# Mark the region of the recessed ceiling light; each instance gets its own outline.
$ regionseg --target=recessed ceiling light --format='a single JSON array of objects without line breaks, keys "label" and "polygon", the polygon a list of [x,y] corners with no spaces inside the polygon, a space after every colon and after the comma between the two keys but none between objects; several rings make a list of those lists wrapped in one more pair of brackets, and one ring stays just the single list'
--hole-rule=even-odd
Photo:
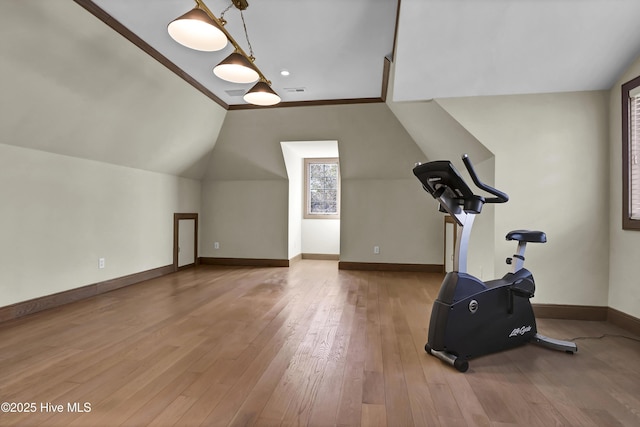
[{"label": "recessed ceiling light", "polygon": [[291,73],[287,70],[281,70],[280,74],[283,76],[289,76],[290,74]]}]

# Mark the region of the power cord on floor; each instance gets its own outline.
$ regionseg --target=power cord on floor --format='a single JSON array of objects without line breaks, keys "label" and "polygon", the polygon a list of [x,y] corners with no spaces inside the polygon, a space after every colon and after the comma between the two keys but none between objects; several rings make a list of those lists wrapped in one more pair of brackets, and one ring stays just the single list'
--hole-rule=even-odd
[{"label": "power cord on floor", "polygon": [[568,339],[568,341],[582,340],[587,339],[602,339],[606,337],[624,338],[630,340],[638,342],[640,342],[640,339],[628,336],[615,334],[602,334],[604,335],[596,336],[581,336]]}]

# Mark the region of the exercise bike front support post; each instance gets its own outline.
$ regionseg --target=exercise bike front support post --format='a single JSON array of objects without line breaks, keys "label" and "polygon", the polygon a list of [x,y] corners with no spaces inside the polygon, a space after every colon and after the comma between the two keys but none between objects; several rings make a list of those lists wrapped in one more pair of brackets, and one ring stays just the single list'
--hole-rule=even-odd
[{"label": "exercise bike front support post", "polygon": [[453,269],[459,273],[467,273],[467,259],[469,243],[472,228],[475,217],[475,214],[471,213],[467,213],[459,219],[462,220],[461,227],[457,227],[456,249],[454,255],[454,262]]}]

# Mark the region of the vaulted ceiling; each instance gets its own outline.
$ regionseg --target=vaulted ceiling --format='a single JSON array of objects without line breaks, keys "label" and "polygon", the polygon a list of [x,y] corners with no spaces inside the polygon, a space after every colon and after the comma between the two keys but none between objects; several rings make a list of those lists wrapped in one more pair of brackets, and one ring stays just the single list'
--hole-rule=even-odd
[{"label": "vaulted ceiling", "polygon": [[[380,101],[386,55],[392,54],[398,0],[249,0],[249,7],[243,12],[250,43],[256,59],[255,63],[271,82],[273,87],[285,102],[323,101],[372,98]],[[224,82],[212,73],[212,68],[233,51],[231,44],[219,52],[202,52],[189,49],[177,43],[168,35],[167,26],[169,22],[192,9],[196,4],[190,0],[93,0],[96,5],[118,22],[110,22],[116,27],[120,24],[140,38],[222,101],[226,105],[246,104],[241,96],[253,85]],[[250,49],[247,43],[239,10],[233,7],[224,16],[228,23],[225,27],[248,54]],[[205,4],[217,17],[231,4],[231,0],[206,0]],[[288,70],[290,75],[282,77],[281,70]],[[91,3],[83,0],[81,4]]]},{"label": "vaulted ceiling", "polygon": [[[441,141],[472,141],[473,137],[436,102],[407,102],[465,96],[515,94],[609,89],[640,52],[639,0],[402,0],[251,0],[245,18],[258,64],[284,99],[282,106],[382,101],[385,57],[396,47],[389,75],[389,106],[423,152],[437,155]],[[0,104],[0,143],[197,179],[203,178],[211,154],[230,109],[244,108],[242,97],[227,94],[227,90],[238,90],[238,86],[220,82],[210,70],[226,53],[204,54],[209,63],[199,70],[200,53],[179,46],[165,33],[168,22],[193,7],[192,0],[40,0],[0,2],[0,78],[3,100]],[[242,33],[231,10],[227,14],[230,30],[242,44]],[[154,30],[163,41],[154,43],[132,20]],[[287,133],[287,120],[277,121],[283,140],[303,137]],[[230,0],[205,0],[213,10],[222,10]],[[297,109],[276,109],[289,120],[298,120]],[[322,139],[337,138],[329,129],[327,134],[317,132],[305,136]],[[75,3],[83,5],[111,26],[107,26]],[[306,91],[287,93],[288,87],[304,87]],[[284,67],[292,73],[287,79],[278,73]],[[307,117],[315,118],[317,109],[309,109]],[[114,9],[108,14],[97,5]]]},{"label": "vaulted ceiling", "polygon": [[[386,77],[384,57],[392,57],[395,65],[394,101],[408,101],[467,96],[558,92],[608,89],[627,65],[640,54],[640,1],[634,0],[249,0],[249,6],[243,13],[257,64],[286,103],[346,100],[381,100]],[[97,6],[107,14],[111,25],[123,27],[138,37],[186,74],[187,78],[218,98],[225,107],[246,105],[241,95],[251,86],[224,82],[213,75],[212,68],[233,50],[230,46],[219,52],[205,53],[188,49],[171,40],[166,29],[169,22],[192,8],[196,4],[189,0],[77,0],[80,4]],[[225,15],[229,32],[248,51],[239,11],[232,7]],[[206,5],[218,16],[230,4],[230,0],[205,0]],[[289,70],[290,76],[281,76],[281,70]]]}]

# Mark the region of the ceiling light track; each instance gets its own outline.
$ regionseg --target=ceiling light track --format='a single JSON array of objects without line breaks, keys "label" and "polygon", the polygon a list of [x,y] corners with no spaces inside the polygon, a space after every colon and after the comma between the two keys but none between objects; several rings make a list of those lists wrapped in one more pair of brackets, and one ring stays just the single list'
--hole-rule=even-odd
[{"label": "ceiling light track", "polygon": [[[221,14],[221,19],[217,18],[202,0],[195,0],[196,5],[194,9],[177,18],[168,25],[168,31],[171,37],[179,43],[192,49],[204,51],[215,51],[223,49],[230,41],[235,51],[214,68],[214,74],[224,80],[236,83],[248,83],[258,81],[243,97],[246,102],[256,105],[268,106],[278,104],[282,100],[271,87],[271,83],[254,63],[254,59],[243,16],[242,17],[244,32],[252,55],[248,55],[225,28],[226,21],[224,15],[231,5]],[[232,4],[242,13],[248,6],[247,0],[232,0]]]}]

